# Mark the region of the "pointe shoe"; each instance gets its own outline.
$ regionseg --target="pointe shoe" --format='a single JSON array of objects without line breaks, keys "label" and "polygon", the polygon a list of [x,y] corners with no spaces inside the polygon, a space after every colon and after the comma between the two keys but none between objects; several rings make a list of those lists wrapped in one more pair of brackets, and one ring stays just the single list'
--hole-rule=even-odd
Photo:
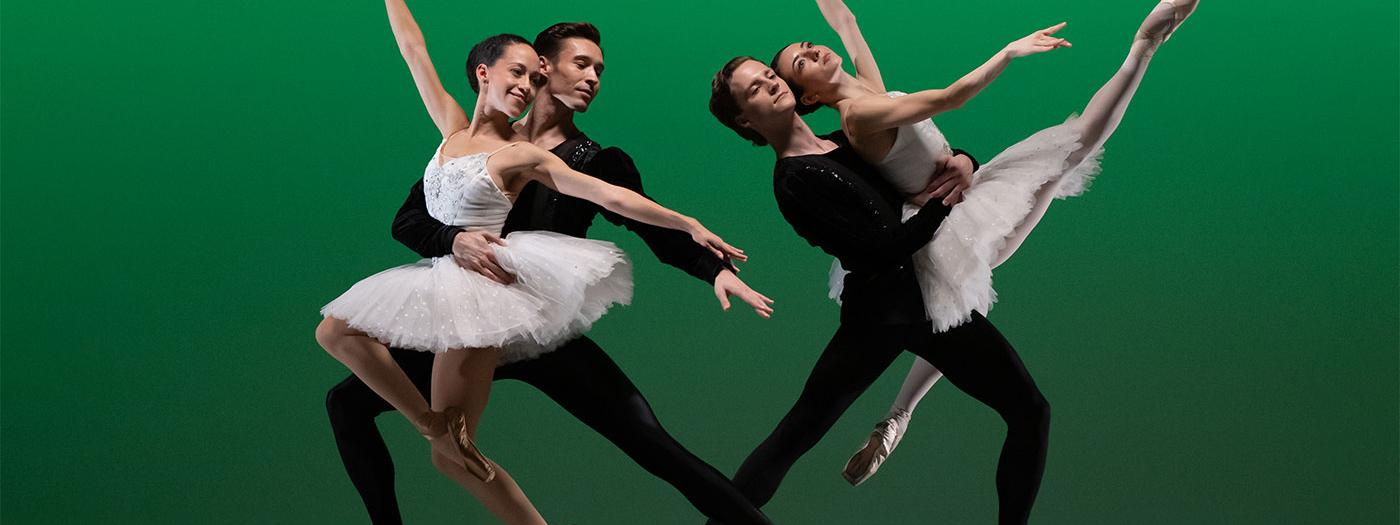
[{"label": "pointe shoe", "polygon": [[484,456],[466,431],[465,413],[455,408],[449,408],[441,412],[430,412],[425,417],[430,422],[426,426],[427,430],[419,430],[421,434],[435,446],[444,446],[456,452],[463,462],[463,466],[468,473],[484,482],[492,482],[496,474],[492,463]]},{"label": "pointe shoe", "polygon": [[854,486],[858,486],[873,476],[882,464],[898,445],[902,438],[910,418],[910,412],[899,410],[876,424],[866,444],[850,458],[843,472],[843,477]]},{"label": "pointe shoe", "polygon": [[1154,9],[1143,22],[1137,33],[1137,38],[1155,42],[1159,45],[1169,40],[1172,35],[1196,9],[1199,4],[1199,0],[1164,0],[1158,4],[1166,4],[1169,9],[1160,11]]}]

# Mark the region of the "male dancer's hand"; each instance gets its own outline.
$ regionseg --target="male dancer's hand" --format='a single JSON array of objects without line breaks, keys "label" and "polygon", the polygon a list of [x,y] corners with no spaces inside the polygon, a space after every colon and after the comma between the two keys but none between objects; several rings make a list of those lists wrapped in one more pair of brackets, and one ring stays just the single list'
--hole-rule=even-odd
[{"label": "male dancer's hand", "polygon": [[910,197],[911,202],[921,207],[928,201],[940,197],[944,206],[951,206],[962,201],[964,191],[972,184],[974,165],[972,160],[965,154],[959,154],[950,158],[944,165],[941,171],[936,173],[929,185],[921,192]]},{"label": "male dancer's hand", "polygon": [[455,262],[463,268],[480,274],[496,282],[507,285],[513,283],[516,279],[514,275],[504,270],[497,261],[490,245],[495,244],[505,246],[506,242],[498,236],[486,231],[464,231],[459,233],[454,237],[452,251]]},{"label": "male dancer's hand", "polygon": [[752,289],[731,271],[727,269],[721,271],[716,277],[714,283],[714,290],[723,310],[727,311],[730,307],[729,295],[736,296],[751,306],[759,316],[769,319],[774,310],[771,305],[774,301]]}]

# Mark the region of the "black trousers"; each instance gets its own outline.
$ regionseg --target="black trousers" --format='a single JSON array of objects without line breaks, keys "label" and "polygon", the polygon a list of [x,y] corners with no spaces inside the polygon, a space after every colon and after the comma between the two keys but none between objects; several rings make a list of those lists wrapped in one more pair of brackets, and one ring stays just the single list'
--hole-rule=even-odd
[{"label": "black trousers", "polygon": [[1048,441],[1049,406],[1013,348],[983,316],[975,312],[971,321],[940,334],[931,333],[930,324],[887,326],[840,326],[820,357],[795,404],[766,439],[747,458],[735,476],[735,484],[755,505],[766,505],[793,464],[821,439],[847,408],[873,383],[903,350],[908,350],[936,366],[954,386],[997,411],[1007,424],[1007,434],[1000,456],[996,478],[1001,524],[1026,523],[1042,477]]},{"label": "black trousers", "polygon": [[[705,517],[735,524],[768,524],[769,520],[732,485],[728,478],[686,450],[665,431],[642,394],[609,356],[594,342],[582,336],[537,359],[509,364],[496,369],[495,379],[518,379],[536,388],[615,445],[647,471],[677,488]],[[400,524],[401,518],[394,489],[394,471],[391,456],[373,419],[393,408],[353,374],[328,392],[327,407],[336,442],[348,473],[375,524]],[[423,394],[428,397],[433,354],[395,349],[390,352]]]}]

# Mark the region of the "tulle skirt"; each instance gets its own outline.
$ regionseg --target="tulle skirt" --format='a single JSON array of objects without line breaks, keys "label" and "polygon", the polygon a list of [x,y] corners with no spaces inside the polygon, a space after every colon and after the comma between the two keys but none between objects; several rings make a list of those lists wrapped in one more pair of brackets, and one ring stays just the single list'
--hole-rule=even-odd
[{"label": "tulle skirt", "polygon": [[385,270],[362,280],[320,310],[322,315],[337,318],[392,347],[434,352],[468,348],[501,347],[502,363],[534,358],[583,333],[614,304],[629,304],[633,287],[630,264],[624,252],[611,243],[546,232],[513,232],[506,237],[507,246],[493,246],[499,264],[518,278],[514,284],[503,285],[457,265],[451,257],[437,257]]},{"label": "tulle skirt", "polygon": [[[972,184],[963,194],[963,201],[954,206],[929,243],[914,253],[913,261],[926,312],[936,332],[941,332],[970,320],[972,311],[987,313],[998,297],[992,285],[992,266],[1017,225],[1029,216],[1034,204],[1036,192],[1045,184],[1059,182],[1055,197],[1064,198],[1082,194],[1099,171],[1102,149],[1095,150],[1076,166],[1067,166],[1070,155],[1082,148],[1079,133],[1072,125],[1077,116],[1071,116],[1065,123],[1042,130],[1015,144],[980,167]],[[839,300],[846,272],[834,261],[830,275],[831,298]],[[919,210],[908,204],[903,211],[905,221]]]}]

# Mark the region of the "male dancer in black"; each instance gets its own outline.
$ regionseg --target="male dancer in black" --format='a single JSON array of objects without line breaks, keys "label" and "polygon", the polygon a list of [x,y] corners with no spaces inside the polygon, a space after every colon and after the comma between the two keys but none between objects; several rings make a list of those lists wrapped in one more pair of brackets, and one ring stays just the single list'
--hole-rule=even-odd
[{"label": "male dancer in black", "polygon": [[[584,423],[601,434],[649,472],[674,486],[704,515],[729,523],[757,524],[770,523],[723,475],[678,444],[657,421],[645,397],[601,348],[587,337],[580,337],[537,359],[509,364],[497,369],[495,379],[517,379],[537,388]],[[574,127],[574,113],[585,111],[597,92],[603,67],[599,32],[589,23],[563,23],[552,26],[538,35],[533,45],[541,55],[549,83],[539,91],[533,110],[518,124],[536,145],[550,149],[572,168],[642,193],[640,177],[630,158],[620,148],[603,148]],[[769,301],[740,281],[726,265],[683,233],[635,222],[602,210],[589,202],[560,194],[533,182],[522,190],[502,232],[542,229],[584,238],[595,214],[635,232],[661,260],[713,285],[723,308],[727,309],[729,294],[743,299],[765,318],[772,312]],[[353,375],[330,390],[326,407],[345,467],[375,524],[402,523],[394,491],[393,461],[374,421],[376,416],[393,408]],[[393,221],[393,237],[425,258],[452,254],[462,266],[504,283],[514,279],[495,262],[489,244],[503,242],[489,233],[465,231],[439,222],[428,214],[421,179],[414,187]],[[433,353],[391,349],[392,356],[426,396],[429,391]]]},{"label": "male dancer in black", "polygon": [[911,255],[930,240],[950,209],[937,200],[939,180],[911,200],[922,208],[906,222],[900,222],[904,197],[856,154],[839,132],[827,138],[816,137],[794,110],[795,102],[787,85],[764,64],[747,56],[730,60],[712,82],[711,111],[724,124],[757,145],[771,145],[777,157],[774,173],[774,190],[780,212],[802,238],[836,257],[850,273],[845,280],[840,325],[817,362],[798,400],[773,431],[744,462],[733,480],[755,505],[767,504],[791,466],[827,432],[837,419],[903,350],[909,350],[940,369],[955,386],[998,412],[1009,427],[996,475],[1001,523],[1026,523],[1041,479],[1047,445],[1049,407],[1012,347],[980,313],[973,312],[971,321],[941,333],[933,334],[913,271]]}]

